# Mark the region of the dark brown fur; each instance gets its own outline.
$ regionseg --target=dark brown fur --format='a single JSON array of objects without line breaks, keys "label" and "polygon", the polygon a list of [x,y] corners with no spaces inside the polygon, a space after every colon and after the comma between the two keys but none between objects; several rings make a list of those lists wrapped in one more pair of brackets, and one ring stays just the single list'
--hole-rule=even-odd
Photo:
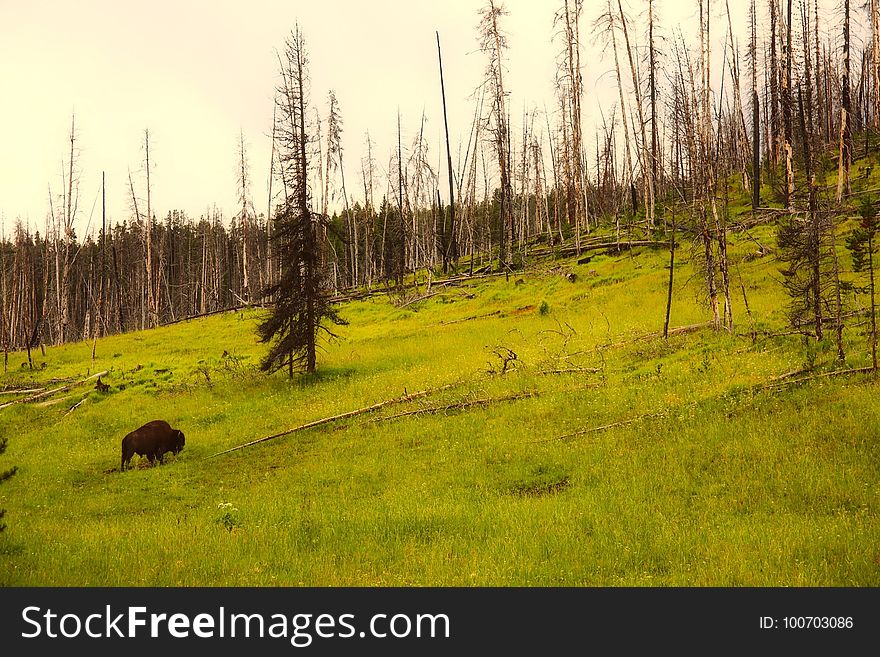
[{"label": "dark brown fur", "polygon": [[158,460],[159,464],[163,462],[165,453],[170,452],[177,454],[182,450],[185,444],[185,438],[183,432],[172,428],[165,420],[154,420],[129,433],[122,439],[122,453],[121,470],[125,470],[127,465],[135,454],[147,457],[153,465]]}]

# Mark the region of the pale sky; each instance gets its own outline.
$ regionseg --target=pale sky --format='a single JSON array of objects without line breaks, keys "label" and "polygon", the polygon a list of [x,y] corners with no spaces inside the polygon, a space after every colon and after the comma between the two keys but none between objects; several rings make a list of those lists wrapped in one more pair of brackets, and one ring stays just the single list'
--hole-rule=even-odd
[{"label": "pale sky", "polygon": [[[443,153],[443,129],[435,35],[438,29],[442,44],[454,164],[459,142],[466,142],[474,110],[473,92],[483,77],[485,58],[477,49],[477,27],[482,0],[323,0],[177,1],[126,2],[119,0],[0,0],[0,213],[8,231],[17,217],[44,232],[49,190],[60,193],[62,163],[68,157],[71,114],[76,113],[80,177],[80,213],[76,224],[78,236],[100,225],[100,171],[106,171],[108,215],[113,222],[131,218],[127,175],[130,168],[139,196],[144,196],[143,132],[151,130],[152,204],[158,218],[177,207],[195,219],[214,203],[229,217],[236,213],[237,140],[242,129],[248,147],[254,200],[258,213],[266,210],[273,94],[278,68],[276,53],[298,21],[310,53],[311,105],[326,117],[328,89],[335,89],[343,118],[346,180],[351,196],[361,199],[360,164],[367,129],[374,142],[374,159],[383,171],[396,144],[397,110],[402,115],[405,148],[418,132],[422,111],[427,115],[426,133],[434,167]],[[506,85],[516,132],[525,108],[553,108],[553,77],[560,44],[552,41],[552,17],[562,0],[505,0],[509,14],[501,24],[509,37]],[[602,1],[587,0],[582,21],[585,141],[594,148],[592,124],[599,121],[598,99],[607,115],[617,101],[612,58],[589,38]],[[697,29],[696,4],[657,0],[664,35],[680,27],[687,37]],[[632,39],[645,43],[646,22],[637,19],[648,3],[630,0]],[[730,0],[735,29],[746,30],[748,1]],[[720,22],[723,3],[715,2],[714,45],[720,52],[726,25]]]}]

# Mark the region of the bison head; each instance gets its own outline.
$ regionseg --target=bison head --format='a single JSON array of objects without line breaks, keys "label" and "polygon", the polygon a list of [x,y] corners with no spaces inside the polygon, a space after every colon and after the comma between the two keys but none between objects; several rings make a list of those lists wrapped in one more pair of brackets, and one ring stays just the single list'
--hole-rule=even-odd
[{"label": "bison head", "polygon": [[185,437],[183,432],[179,430],[176,430],[176,434],[174,438],[173,445],[173,450],[172,450],[175,455],[179,453],[183,448],[185,444]]}]

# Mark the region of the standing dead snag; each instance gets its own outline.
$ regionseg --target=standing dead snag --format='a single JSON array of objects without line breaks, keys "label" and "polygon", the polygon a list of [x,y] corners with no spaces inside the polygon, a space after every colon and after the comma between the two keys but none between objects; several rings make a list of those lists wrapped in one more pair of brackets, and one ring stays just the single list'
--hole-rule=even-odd
[{"label": "standing dead snag", "polygon": [[499,259],[500,269],[508,269],[510,264],[510,251],[512,247],[513,221],[513,197],[510,173],[511,160],[510,155],[510,138],[503,78],[503,55],[507,45],[506,37],[500,32],[499,19],[507,13],[504,7],[492,0],[488,0],[487,4],[481,11],[481,20],[479,26],[480,43],[481,49],[488,57],[485,83],[488,87],[491,101],[487,128],[492,135],[497,156],[500,176]]},{"label": "standing dead snag", "polygon": [[[623,131],[624,151],[625,158],[624,183],[629,186],[632,215],[636,214],[638,207],[638,199],[635,184],[635,178],[632,160],[626,104],[618,53],[616,33],[618,19],[611,5],[611,0],[607,0],[607,10],[596,21],[594,25],[596,30],[600,30],[606,37],[610,34],[611,47],[614,58],[615,69],[619,99],[619,111],[621,115],[621,123]],[[613,153],[614,149],[610,147],[609,151]]]},{"label": "standing dead snag", "polygon": [[443,260],[444,273],[448,272],[450,262],[455,262],[458,257],[458,250],[456,236],[455,202],[453,173],[449,134],[444,80],[442,62],[442,55],[440,45],[439,32],[435,32],[437,41],[443,111],[447,159],[447,168],[449,195],[449,225],[447,226],[444,212],[442,240]]},{"label": "standing dead snag", "polygon": [[667,290],[667,297],[665,318],[663,332],[664,339],[668,339],[671,308],[673,293],[674,275],[676,239],[676,226],[675,209],[673,204],[672,211],[672,217],[671,234],[669,244],[670,259],[669,262],[669,274]]},{"label": "standing dead snag", "polygon": [[239,168],[238,173],[238,184],[239,202],[241,207],[239,219],[241,223],[241,247],[242,258],[241,260],[243,301],[251,303],[251,275],[249,262],[250,226],[251,221],[249,207],[253,205],[250,201],[250,178],[246,146],[242,129],[240,131],[238,149]]},{"label": "standing dead snag", "polygon": [[147,293],[149,321],[149,326],[154,327],[158,326],[158,295],[155,290],[153,281],[152,230],[153,218],[151,204],[150,163],[150,141],[148,128],[144,133],[144,138],[146,173],[147,211],[145,229],[145,237],[146,243],[145,258]]},{"label": "standing dead snag", "polygon": [[[579,23],[583,8],[583,0],[564,0],[563,5],[554,15],[554,26],[559,25],[563,43],[563,47],[556,80],[562,115],[563,132],[562,155],[564,162],[566,209],[569,223],[575,230],[576,244],[580,244],[580,226],[582,221],[588,227],[586,213],[586,186],[583,153],[581,111],[583,88],[580,61]],[[571,126],[570,133],[566,127]]]},{"label": "standing dead snag", "polygon": [[751,0],[750,13],[750,21],[751,35],[749,51],[751,62],[752,92],[751,96],[752,110],[752,194],[752,213],[756,213],[760,204],[760,108],[757,81],[757,56],[756,23],[756,0]]},{"label": "standing dead snag", "polygon": [[295,367],[301,367],[311,374],[316,369],[316,341],[320,330],[330,331],[323,324],[328,320],[337,324],[344,323],[331,304],[328,295],[322,292],[324,275],[319,266],[320,249],[318,224],[326,219],[312,212],[309,183],[309,135],[306,128],[307,90],[307,57],[303,38],[298,26],[286,41],[283,57],[279,57],[281,82],[276,95],[275,147],[279,163],[277,171],[285,195],[275,211],[273,236],[281,262],[280,279],[266,289],[265,294],[273,296],[276,302],[270,316],[257,327],[261,342],[274,342],[261,366],[264,371],[273,372],[286,366],[291,377]]}]

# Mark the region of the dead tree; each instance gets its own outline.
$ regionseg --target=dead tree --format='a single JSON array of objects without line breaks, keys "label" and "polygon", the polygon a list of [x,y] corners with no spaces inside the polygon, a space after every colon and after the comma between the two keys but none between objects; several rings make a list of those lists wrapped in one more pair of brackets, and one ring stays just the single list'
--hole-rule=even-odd
[{"label": "dead tree", "polygon": [[499,268],[503,270],[509,269],[513,227],[513,199],[511,183],[511,174],[510,139],[503,74],[504,62],[504,52],[507,47],[506,37],[500,29],[499,20],[507,13],[503,6],[492,0],[488,0],[487,5],[480,11],[481,19],[479,26],[480,47],[487,57],[487,65],[484,83],[488,86],[490,102],[487,129],[492,136],[496,154],[500,176],[499,257]]},{"label": "dead tree", "polygon": [[241,251],[242,255],[241,265],[242,269],[242,299],[249,304],[251,300],[251,269],[249,261],[251,222],[250,206],[252,206],[250,199],[250,178],[246,147],[242,130],[240,133],[238,147],[238,157],[239,163],[238,172],[238,191],[240,212],[239,217],[242,233]]},{"label": "dead tree", "polygon": [[612,9],[611,0],[607,0],[607,10],[596,20],[595,28],[605,35],[610,35],[615,69],[619,100],[619,108],[623,133],[625,162],[624,182],[630,189],[631,210],[634,216],[638,210],[638,198],[635,183],[635,176],[632,158],[625,96],[618,54],[616,31],[617,15]]},{"label": "dead tree", "polygon": [[781,97],[783,120],[783,143],[782,147],[785,160],[786,183],[784,190],[784,206],[788,209],[792,208],[794,189],[793,136],[792,101],[792,0],[786,0],[785,39],[782,51]]},{"label": "dead tree", "polygon": [[450,263],[458,260],[458,243],[456,237],[456,227],[455,204],[454,182],[449,135],[445,88],[439,32],[435,32],[437,41],[438,61],[440,76],[441,94],[443,110],[447,163],[447,172],[449,196],[449,223],[447,227],[445,211],[443,215],[442,249],[443,253],[443,269],[444,273],[448,272]]},{"label": "dead tree", "polygon": [[752,110],[752,170],[751,174],[752,190],[751,198],[753,215],[757,212],[760,202],[760,114],[757,75],[756,4],[756,0],[751,0],[750,11],[750,37],[749,55],[751,62],[751,72],[752,92],[751,96]]},{"label": "dead tree", "polygon": [[583,85],[580,60],[581,47],[579,26],[583,8],[583,0],[564,0],[562,8],[555,13],[554,24],[559,26],[563,40],[563,46],[558,83],[563,116],[563,126],[570,126],[570,132],[564,131],[563,151],[566,158],[565,170],[567,171],[566,190],[567,204],[569,211],[569,223],[575,227],[576,247],[580,247],[580,227],[582,223],[588,231],[589,225],[586,213],[586,187],[584,162],[581,107],[583,94]]},{"label": "dead tree", "polygon": [[850,171],[852,160],[852,135],[851,128],[852,116],[851,97],[850,44],[850,0],[844,0],[843,33],[843,71],[841,83],[841,98],[839,148],[838,182],[837,187],[837,203],[841,202],[844,194],[850,194]]},{"label": "dead tree", "polygon": [[633,56],[633,48],[630,42],[626,17],[623,11],[621,0],[617,0],[620,21],[632,79],[633,93],[638,118],[639,132],[641,138],[639,151],[642,164],[642,171],[644,182],[644,195],[648,225],[653,227],[654,219],[654,206],[652,172],[651,166],[645,166],[645,153],[647,153],[646,124],[644,114],[642,96],[638,73]]},{"label": "dead tree", "polygon": [[144,133],[144,140],[146,172],[146,197],[147,207],[145,229],[145,235],[146,251],[145,256],[146,278],[146,287],[149,321],[149,325],[153,327],[158,326],[159,319],[158,314],[158,294],[154,286],[154,269],[152,251],[152,240],[153,221],[151,201],[150,164],[150,137],[149,132],[147,128]]}]

